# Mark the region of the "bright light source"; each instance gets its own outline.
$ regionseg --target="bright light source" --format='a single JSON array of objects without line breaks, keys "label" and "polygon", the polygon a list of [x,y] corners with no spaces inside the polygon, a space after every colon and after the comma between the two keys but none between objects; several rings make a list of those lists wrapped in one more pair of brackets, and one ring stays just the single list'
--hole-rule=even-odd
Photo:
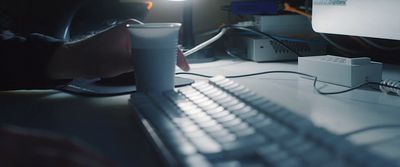
[{"label": "bright light source", "polygon": [[147,9],[150,10],[153,8],[153,2],[149,1],[146,1],[147,5]]}]

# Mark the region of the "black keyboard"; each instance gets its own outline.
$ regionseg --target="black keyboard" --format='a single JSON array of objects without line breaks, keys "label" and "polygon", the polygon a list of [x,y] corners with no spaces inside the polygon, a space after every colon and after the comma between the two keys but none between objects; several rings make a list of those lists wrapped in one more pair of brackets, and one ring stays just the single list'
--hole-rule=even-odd
[{"label": "black keyboard", "polygon": [[144,125],[169,166],[183,166],[206,167],[210,166],[223,167],[238,167],[243,166],[256,167],[261,166],[284,167],[389,167],[396,166],[393,161],[386,159],[363,148],[354,145],[342,138],[314,125],[307,119],[300,116],[281,106],[262,97],[245,87],[231,80],[219,76],[211,79],[207,82],[197,82],[187,87],[180,88],[178,92],[172,91],[160,95],[140,93],[132,94],[131,104],[140,116]]}]

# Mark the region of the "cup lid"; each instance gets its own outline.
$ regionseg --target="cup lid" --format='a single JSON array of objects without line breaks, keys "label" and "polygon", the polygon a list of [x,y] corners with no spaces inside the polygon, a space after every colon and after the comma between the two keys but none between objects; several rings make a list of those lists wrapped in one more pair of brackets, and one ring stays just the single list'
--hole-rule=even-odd
[{"label": "cup lid", "polygon": [[179,28],[181,25],[181,23],[145,23],[143,24],[127,24],[127,27],[130,28]]}]

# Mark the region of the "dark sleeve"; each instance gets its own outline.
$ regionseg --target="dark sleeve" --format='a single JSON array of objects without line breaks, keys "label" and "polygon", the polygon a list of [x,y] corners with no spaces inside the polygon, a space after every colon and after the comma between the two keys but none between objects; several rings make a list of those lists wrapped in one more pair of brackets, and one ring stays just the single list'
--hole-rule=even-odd
[{"label": "dark sleeve", "polygon": [[64,43],[63,41],[47,36],[39,34],[31,34],[25,37],[17,36],[9,31],[3,31],[0,35],[0,90],[30,89],[49,89],[68,82],[68,80],[52,80],[48,78],[46,72],[47,64],[57,48]]}]

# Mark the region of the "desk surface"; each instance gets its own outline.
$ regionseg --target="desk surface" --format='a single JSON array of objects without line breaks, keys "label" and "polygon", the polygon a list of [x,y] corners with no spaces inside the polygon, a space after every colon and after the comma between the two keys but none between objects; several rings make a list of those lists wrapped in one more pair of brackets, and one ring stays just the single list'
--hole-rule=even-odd
[{"label": "desk surface", "polygon": [[[118,162],[123,166],[159,166],[158,160],[140,128],[138,122],[133,121],[128,103],[129,95],[110,97],[81,97],[67,94],[56,91],[13,91],[13,92],[0,92],[0,121],[3,123],[54,131],[79,138],[103,154]],[[265,74],[256,76],[234,79],[238,82],[266,97],[310,119],[318,126],[324,127],[336,134],[342,134],[363,128],[377,125],[400,124],[400,97],[384,94],[378,91],[360,89],[342,94],[325,96],[317,94],[313,89],[311,80],[304,79],[292,74]],[[297,64],[292,62],[282,63],[257,63],[234,59],[226,59],[211,63],[197,64],[192,65],[192,72],[210,75],[234,75],[258,72],[282,70],[297,71]],[[388,128],[384,129],[374,130],[350,136],[349,140],[356,144],[365,146],[385,156],[400,160],[400,128]],[[400,79],[400,67],[387,65],[384,68],[383,79]],[[324,91],[330,91],[346,89],[343,87],[322,83],[317,85]],[[181,75],[200,80],[205,78]]]}]

